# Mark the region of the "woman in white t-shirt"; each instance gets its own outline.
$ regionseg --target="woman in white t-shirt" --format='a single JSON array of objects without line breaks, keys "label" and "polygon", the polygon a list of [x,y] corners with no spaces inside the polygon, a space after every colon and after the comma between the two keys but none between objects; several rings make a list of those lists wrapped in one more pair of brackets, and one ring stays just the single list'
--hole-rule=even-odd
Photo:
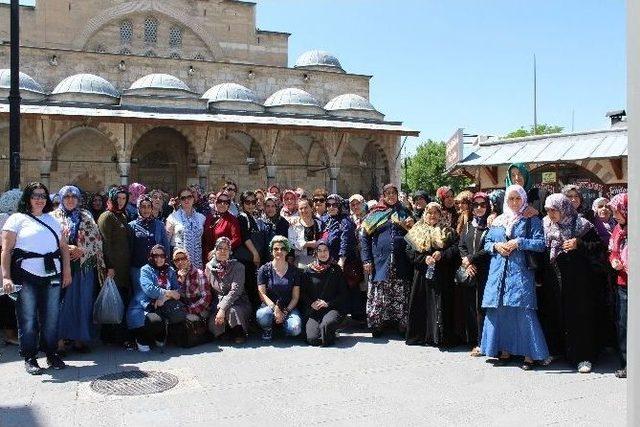
[{"label": "woman in white t-shirt", "polygon": [[68,229],[63,231],[60,225],[49,213],[53,209],[48,190],[42,183],[32,182],[26,186],[18,207],[18,212],[9,217],[2,228],[2,248],[1,261],[3,277],[3,288],[6,294],[14,292],[14,283],[23,286],[17,295],[16,309],[20,342],[20,354],[25,360],[25,368],[28,373],[38,375],[43,373],[36,359],[39,349],[46,353],[48,365],[54,369],[62,369],[66,366],[57,353],[58,327],[58,319],[60,304],[60,289],[71,284],[72,279],[70,265],[69,249],[67,245]]},{"label": "woman in white t-shirt", "polygon": [[202,248],[202,238],[205,220],[205,216],[194,209],[195,196],[190,189],[186,188],[179,192],[180,208],[167,217],[166,224],[166,231],[172,247],[171,253],[174,249],[179,248],[186,250],[193,265],[199,269],[203,269]]}]

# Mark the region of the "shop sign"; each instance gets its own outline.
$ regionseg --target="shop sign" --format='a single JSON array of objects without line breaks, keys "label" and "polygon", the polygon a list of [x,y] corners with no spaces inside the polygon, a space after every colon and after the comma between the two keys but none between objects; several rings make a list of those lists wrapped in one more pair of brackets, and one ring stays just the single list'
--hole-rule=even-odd
[{"label": "shop sign", "polygon": [[557,176],[556,172],[543,172],[542,175],[542,183],[545,184],[555,184],[557,181]]},{"label": "shop sign", "polygon": [[462,127],[455,132],[455,134],[446,142],[446,166],[445,170],[449,171],[459,163],[462,159],[463,155],[464,137]]}]

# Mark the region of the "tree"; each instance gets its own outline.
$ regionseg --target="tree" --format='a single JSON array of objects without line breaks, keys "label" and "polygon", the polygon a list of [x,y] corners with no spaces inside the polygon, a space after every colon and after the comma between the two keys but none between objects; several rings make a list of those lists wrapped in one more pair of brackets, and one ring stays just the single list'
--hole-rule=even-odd
[{"label": "tree", "polygon": [[414,191],[419,189],[427,191],[431,195],[435,195],[437,188],[444,186],[451,186],[455,193],[469,186],[470,182],[466,177],[446,175],[444,174],[446,161],[446,146],[444,142],[440,141],[434,141],[429,139],[418,147],[415,155],[409,157],[406,168],[407,186],[410,191]]},{"label": "tree", "polygon": [[[543,124],[539,124],[536,128],[537,132],[535,132],[536,135],[552,134],[557,133],[561,133],[564,128],[560,126],[551,125]],[[534,135],[534,128],[532,125],[528,130],[523,127],[521,127],[517,130],[509,133],[504,138],[518,138],[530,136]]]}]

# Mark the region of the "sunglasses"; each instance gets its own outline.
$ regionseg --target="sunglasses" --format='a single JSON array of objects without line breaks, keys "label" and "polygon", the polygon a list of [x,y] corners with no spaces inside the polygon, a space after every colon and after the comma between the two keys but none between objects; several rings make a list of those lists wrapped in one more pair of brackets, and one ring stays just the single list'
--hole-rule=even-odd
[{"label": "sunglasses", "polygon": [[151,254],[151,258],[157,259],[159,259],[157,258],[162,259],[166,258],[166,255],[164,254]]},{"label": "sunglasses", "polygon": [[327,207],[338,207],[339,205],[339,203],[327,203]]},{"label": "sunglasses", "polygon": [[47,195],[44,193],[31,193],[33,194],[29,197],[33,200],[45,200],[47,199]]},{"label": "sunglasses", "polygon": [[216,204],[223,204],[230,205],[230,201],[228,200],[216,200]]},{"label": "sunglasses", "polygon": [[273,247],[273,252],[283,252],[287,250],[283,247]]},{"label": "sunglasses", "polygon": [[179,262],[186,261],[187,259],[187,257],[181,256],[182,257],[178,257],[174,258],[174,262]]},{"label": "sunglasses", "polygon": [[322,198],[314,198],[313,201],[315,203],[325,203],[326,199]]},{"label": "sunglasses", "polygon": [[484,202],[480,202],[482,203],[473,203],[473,208],[475,208],[482,207],[484,208],[488,205]]},{"label": "sunglasses", "polygon": [[194,196],[192,195],[182,195],[181,197],[180,195],[180,200],[185,201],[185,200],[194,199]]}]

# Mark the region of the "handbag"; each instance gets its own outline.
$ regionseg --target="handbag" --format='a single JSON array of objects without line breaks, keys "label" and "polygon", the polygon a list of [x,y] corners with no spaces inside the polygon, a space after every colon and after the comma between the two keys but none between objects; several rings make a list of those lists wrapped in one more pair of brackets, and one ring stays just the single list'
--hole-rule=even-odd
[{"label": "handbag", "polygon": [[162,306],[156,308],[155,311],[161,318],[168,322],[169,325],[182,323],[186,321],[186,316],[187,312],[185,304],[178,300],[170,299],[165,301]]},{"label": "handbag", "polygon": [[[526,265],[529,270],[537,270],[541,267],[542,263],[541,262],[541,258],[542,254],[535,252],[529,251],[525,251],[525,257]],[[531,222],[530,218],[527,218],[525,228],[525,238],[531,238]]]},{"label": "handbag", "polygon": [[182,323],[173,325],[170,325],[169,333],[169,337],[172,343],[184,348],[191,348],[211,341],[212,337],[208,329],[205,321],[201,319],[194,321],[190,320],[186,320]]}]

